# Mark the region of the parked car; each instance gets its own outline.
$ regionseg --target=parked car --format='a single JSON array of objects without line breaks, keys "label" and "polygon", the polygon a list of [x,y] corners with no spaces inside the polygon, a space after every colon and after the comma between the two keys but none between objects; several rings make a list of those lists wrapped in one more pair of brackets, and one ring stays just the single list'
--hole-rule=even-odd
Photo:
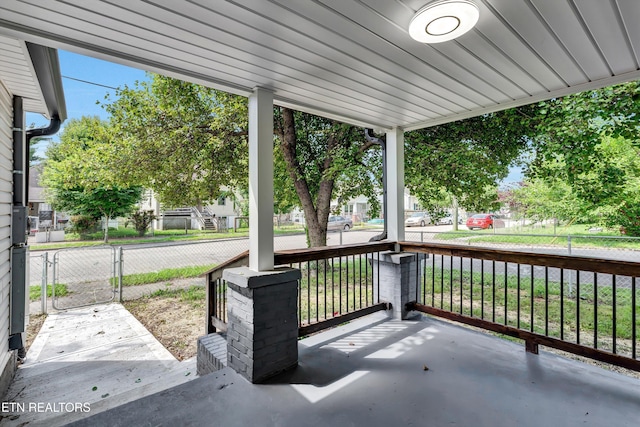
[{"label": "parked car", "polygon": [[351,219],[346,218],[342,216],[330,216],[328,220],[327,229],[329,231],[341,230],[348,231],[353,227],[353,223]]},{"label": "parked car", "polygon": [[492,214],[475,214],[467,219],[466,225],[469,230],[478,229],[504,228],[505,224],[501,219],[498,219],[496,215]]},{"label": "parked car", "polygon": [[405,220],[405,227],[415,226],[419,226],[423,227],[426,225],[431,223],[431,218],[427,213],[423,212],[415,212],[409,217]]},{"label": "parked car", "polygon": [[[450,215],[449,215],[442,218],[437,221],[437,225],[452,225],[453,223],[453,217]],[[463,222],[462,218],[459,217],[458,220],[458,224],[462,224]]]}]

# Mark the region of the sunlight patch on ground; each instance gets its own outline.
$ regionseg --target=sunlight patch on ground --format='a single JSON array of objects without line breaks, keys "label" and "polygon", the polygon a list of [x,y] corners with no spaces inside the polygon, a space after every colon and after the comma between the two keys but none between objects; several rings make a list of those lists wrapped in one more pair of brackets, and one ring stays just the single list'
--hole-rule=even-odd
[{"label": "sunlight patch on ground", "polygon": [[408,351],[425,343],[425,342],[434,338],[434,334],[437,333],[437,329],[433,327],[428,327],[423,329],[415,334],[405,338],[365,357],[368,359],[395,359]]},{"label": "sunlight patch on ground", "polygon": [[399,332],[407,328],[408,325],[397,322],[388,322],[383,324],[375,326],[363,331],[342,338],[324,346],[321,348],[327,348],[336,349],[348,354],[352,352],[366,347],[388,337],[391,334]]},{"label": "sunlight patch on ground", "polygon": [[369,373],[369,371],[354,371],[354,372],[324,387],[319,387],[308,384],[295,384],[291,386],[306,399],[311,403],[316,403],[354,382],[361,378],[365,375]]}]

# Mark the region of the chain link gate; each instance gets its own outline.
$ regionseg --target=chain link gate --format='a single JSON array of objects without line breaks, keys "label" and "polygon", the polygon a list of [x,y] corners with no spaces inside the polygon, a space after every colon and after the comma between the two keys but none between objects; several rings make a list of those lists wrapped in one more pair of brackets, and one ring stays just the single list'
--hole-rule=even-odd
[{"label": "chain link gate", "polygon": [[60,249],[54,253],[53,258],[52,305],[54,309],[61,310],[111,302],[120,298],[121,284],[121,252],[113,247],[104,247],[88,248]]}]

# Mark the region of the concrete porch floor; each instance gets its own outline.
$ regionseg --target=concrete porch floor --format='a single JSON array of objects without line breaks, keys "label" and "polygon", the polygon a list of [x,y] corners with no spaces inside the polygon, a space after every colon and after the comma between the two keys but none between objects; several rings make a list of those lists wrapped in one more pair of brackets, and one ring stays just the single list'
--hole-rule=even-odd
[{"label": "concrete porch floor", "polygon": [[74,426],[365,426],[488,426],[637,426],[640,421],[640,380],[543,352],[539,355],[527,354],[521,345],[430,318],[403,322],[390,320],[379,313],[298,342],[300,355],[298,368],[274,379],[267,384],[253,385],[228,368],[76,422]]}]

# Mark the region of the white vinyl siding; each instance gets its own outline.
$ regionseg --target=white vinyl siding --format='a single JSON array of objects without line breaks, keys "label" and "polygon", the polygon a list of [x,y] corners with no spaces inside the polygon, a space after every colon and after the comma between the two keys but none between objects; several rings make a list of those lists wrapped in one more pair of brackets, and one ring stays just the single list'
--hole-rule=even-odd
[{"label": "white vinyl siding", "polygon": [[13,124],[12,97],[4,86],[0,82],[0,373],[4,370],[10,356],[8,349],[10,306],[11,268],[10,270],[11,237],[12,191],[13,180],[12,171],[13,167],[12,150],[12,132]]}]

